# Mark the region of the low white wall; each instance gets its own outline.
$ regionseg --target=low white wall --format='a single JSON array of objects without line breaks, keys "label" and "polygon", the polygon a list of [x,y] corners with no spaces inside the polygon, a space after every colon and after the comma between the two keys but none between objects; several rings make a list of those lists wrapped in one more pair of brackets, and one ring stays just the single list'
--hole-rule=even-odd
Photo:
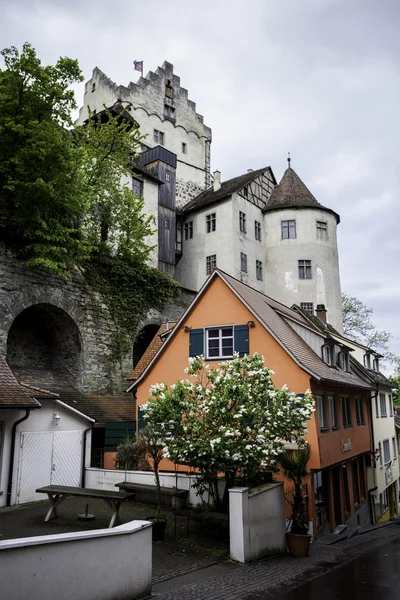
[{"label": "low white wall", "polygon": [[286,553],[286,539],[284,487],[282,483],[271,483],[254,488],[234,488],[229,491],[230,517],[230,555],[232,559],[241,563],[245,563],[268,556]]},{"label": "low white wall", "polygon": [[[109,470],[90,468],[85,469],[85,487],[88,488],[111,490],[116,491],[115,484],[124,481],[141,484],[155,485],[155,479],[153,471],[135,471]],[[190,505],[196,505],[202,502],[201,498],[197,496],[195,490],[191,487],[197,476],[183,473],[178,473],[177,478],[177,488],[189,491],[189,497],[188,501]],[[161,486],[173,488],[176,486],[176,477],[174,473],[160,473]]]},{"label": "low white wall", "polygon": [[76,600],[129,600],[143,598],[151,593],[152,558],[152,545],[151,524],[145,521],[133,521],[114,528],[17,539],[0,541],[0,566],[1,598],[13,600],[39,599]]}]

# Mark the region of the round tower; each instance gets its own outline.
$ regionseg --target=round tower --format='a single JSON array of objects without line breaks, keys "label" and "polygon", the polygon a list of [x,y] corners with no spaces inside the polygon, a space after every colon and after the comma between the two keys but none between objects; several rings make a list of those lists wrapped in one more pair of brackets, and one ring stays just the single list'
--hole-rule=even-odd
[{"label": "round tower", "polygon": [[314,315],[318,305],[324,305],[327,311],[327,322],[340,332],[343,331],[339,266],[337,242],[337,226],[340,221],[339,215],[332,210],[320,204],[292,168],[289,161],[289,166],[278,185],[274,188],[264,212],[265,243],[266,247],[265,294],[289,306],[296,304]]}]

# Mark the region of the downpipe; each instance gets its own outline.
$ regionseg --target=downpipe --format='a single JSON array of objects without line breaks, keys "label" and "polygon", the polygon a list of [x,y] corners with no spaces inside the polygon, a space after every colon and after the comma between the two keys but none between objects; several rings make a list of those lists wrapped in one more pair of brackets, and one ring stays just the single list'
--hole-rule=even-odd
[{"label": "downpipe", "polygon": [[31,409],[26,409],[26,412],[24,416],[18,420],[13,423],[12,429],[11,446],[9,468],[6,505],[7,506],[11,506],[12,487],[13,481],[13,474],[15,454],[15,450],[16,430],[18,425],[29,418]]}]

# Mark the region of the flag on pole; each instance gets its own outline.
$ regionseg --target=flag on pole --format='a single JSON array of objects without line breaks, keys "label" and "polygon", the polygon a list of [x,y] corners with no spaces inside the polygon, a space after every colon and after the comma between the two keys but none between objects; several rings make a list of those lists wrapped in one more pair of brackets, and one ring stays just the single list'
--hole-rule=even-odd
[{"label": "flag on pole", "polygon": [[138,61],[134,60],[134,70],[140,71],[143,76],[143,61]]}]

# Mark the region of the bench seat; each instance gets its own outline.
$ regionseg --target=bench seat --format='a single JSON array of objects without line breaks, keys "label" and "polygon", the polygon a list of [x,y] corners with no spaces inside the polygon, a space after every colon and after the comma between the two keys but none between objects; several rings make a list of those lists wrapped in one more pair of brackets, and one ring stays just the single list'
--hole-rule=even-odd
[{"label": "bench seat", "polygon": [[[122,491],[135,493],[135,500],[151,504],[157,504],[156,485],[142,484],[131,482],[121,482],[114,485]],[[161,501],[164,506],[169,506],[180,509],[186,506],[188,501],[189,491],[187,490],[171,487],[161,487]]]}]

